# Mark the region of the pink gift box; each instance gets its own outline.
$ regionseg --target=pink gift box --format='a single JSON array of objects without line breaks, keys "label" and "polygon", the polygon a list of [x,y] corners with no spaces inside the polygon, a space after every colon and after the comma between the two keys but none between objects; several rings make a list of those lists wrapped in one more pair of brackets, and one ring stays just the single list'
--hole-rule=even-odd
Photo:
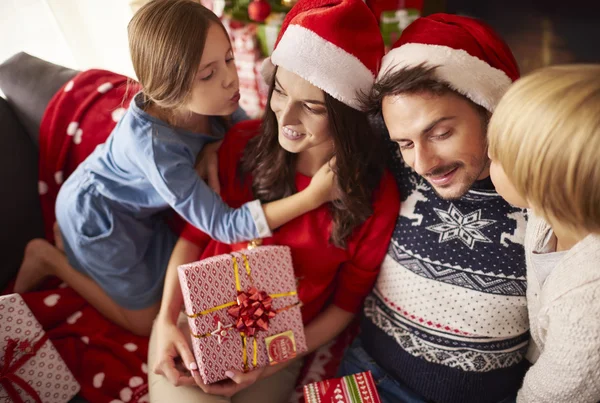
[{"label": "pink gift box", "polygon": [[26,402],[60,403],[67,402],[73,398],[81,388],[54,346],[45,334],[41,326],[19,294],[11,294],[4,296],[0,296],[0,402],[4,398],[15,403]]},{"label": "pink gift box", "polygon": [[304,386],[304,393],[305,403],[381,403],[371,372],[368,371],[339,378],[312,383]]},{"label": "pink gift box", "polygon": [[[213,383],[227,378],[225,374],[227,370],[243,371],[284,361],[307,350],[290,249],[285,246],[262,246],[256,248],[213,257],[178,267],[178,272],[191,334],[193,350],[198,364],[201,377],[205,383]],[[267,312],[271,312],[272,317],[268,318]],[[264,322],[268,322],[266,331]]]}]

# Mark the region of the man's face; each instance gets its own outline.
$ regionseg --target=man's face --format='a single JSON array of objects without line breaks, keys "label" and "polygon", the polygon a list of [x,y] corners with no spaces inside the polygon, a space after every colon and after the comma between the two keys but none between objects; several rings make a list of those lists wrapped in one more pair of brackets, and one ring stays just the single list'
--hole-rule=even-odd
[{"label": "man's face", "polygon": [[428,181],[439,196],[445,199],[458,199],[467,192],[476,180],[483,179],[489,176],[489,161],[487,157],[487,145],[483,117],[470,103],[461,97],[451,93],[440,96],[426,93],[385,96],[382,105],[383,117],[392,140],[398,143],[405,162]]}]

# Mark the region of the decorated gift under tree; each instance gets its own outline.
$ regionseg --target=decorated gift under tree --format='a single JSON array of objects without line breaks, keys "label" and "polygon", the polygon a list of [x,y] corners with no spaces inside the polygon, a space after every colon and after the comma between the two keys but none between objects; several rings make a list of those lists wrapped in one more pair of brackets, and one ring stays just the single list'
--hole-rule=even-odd
[{"label": "decorated gift under tree", "polygon": [[36,319],[19,294],[11,294],[4,296],[0,296],[0,401],[19,403],[35,402],[40,403],[65,403],[72,399],[78,392],[80,388],[74,377]]},{"label": "decorated gift under tree", "polygon": [[267,101],[268,91],[262,77],[259,73],[260,67],[264,58],[261,53],[257,40],[256,32],[258,28],[253,24],[243,24],[239,22],[224,20],[224,23],[230,35],[235,56],[235,61],[239,79],[240,105],[250,117],[259,117],[263,112]]},{"label": "decorated gift under tree", "polygon": [[304,393],[305,403],[381,403],[371,372],[369,371],[338,378],[312,383],[304,386]]},{"label": "decorated gift under tree", "polygon": [[178,272],[191,334],[193,350],[198,364],[201,377],[205,383],[213,383],[227,378],[225,374],[227,370],[246,371],[283,362],[307,350],[290,249],[285,246],[264,246],[217,256],[180,266]]}]

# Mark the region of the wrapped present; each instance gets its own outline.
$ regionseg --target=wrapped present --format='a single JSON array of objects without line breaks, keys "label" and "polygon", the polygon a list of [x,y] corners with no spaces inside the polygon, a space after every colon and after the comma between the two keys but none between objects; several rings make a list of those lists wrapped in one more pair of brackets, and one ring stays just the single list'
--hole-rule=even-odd
[{"label": "wrapped present", "polygon": [[423,11],[424,4],[424,0],[366,0],[366,4],[372,11],[378,21],[381,21],[381,14],[385,11],[394,11],[404,9],[415,9],[421,14]]},{"label": "wrapped present", "polygon": [[36,319],[19,294],[11,294],[4,296],[0,296],[0,401],[8,401],[16,403],[34,402],[55,403],[67,402],[75,396],[80,388],[74,377]]},{"label": "wrapped present", "polygon": [[245,371],[274,364],[288,360],[307,350],[290,249],[285,246],[262,246],[256,248],[213,257],[178,267],[178,273],[192,338],[192,345],[202,379],[206,383],[213,383],[226,378],[225,371],[230,370]]},{"label": "wrapped present", "polygon": [[257,26],[254,24],[245,24],[238,21],[233,21],[225,18],[223,21],[231,38],[232,46],[235,56],[235,61],[239,79],[240,105],[251,118],[259,118],[262,114],[265,108],[268,89],[264,90],[265,85],[260,72],[260,67],[264,58],[261,53],[257,38]]},{"label": "wrapped present", "polygon": [[274,49],[274,45],[278,36],[285,17],[285,13],[272,13],[263,24],[258,25],[256,34],[258,43],[260,47],[263,56],[270,56]]},{"label": "wrapped present", "polygon": [[333,379],[312,383],[304,386],[304,391],[305,403],[381,403],[377,390],[370,371]]},{"label": "wrapped present", "polygon": [[380,29],[386,50],[389,50],[394,43],[398,40],[403,30],[421,15],[418,9],[399,9],[397,10],[383,11],[380,18]]}]

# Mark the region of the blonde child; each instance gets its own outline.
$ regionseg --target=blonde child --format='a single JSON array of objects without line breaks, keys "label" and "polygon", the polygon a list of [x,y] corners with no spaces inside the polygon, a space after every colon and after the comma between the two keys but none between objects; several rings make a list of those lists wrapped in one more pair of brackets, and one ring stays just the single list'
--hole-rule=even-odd
[{"label": "blonde child", "polygon": [[600,65],[570,65],[544,68],[518,81],[505,95],[494,113],[489,126],[489,154],[492,161],[491,177],[499,194],[512,204],[530,208],[525,244],[528,282],[527,298],[532,339],[529,356],[533,365],[526,375],[516,402],[600,402]]},{"label": "blonde child", "polygon": [[221,139],[225,131],[224,116],[232,115],[233,122],[246,116],[238,111],[238,79],[229,37],[219,19],[195,0],[155,0],[142,7],[134,16],[128,27],[131,58],[142,89],[134,98],[126,114],[112,132],[107,141],[86,159],[62,186],[56,202],[56,215],[64,249],[64,254],[44,240],[34,240],[29,245],[15,285],[15,292],[23,292],[34,287],[47,275],[55,275],[67,283],[112,321],[138,334],[148,334],[159,307],[166,267],[177,238],[168,228],[162,213],[170,207],[191,224],[219,241],[230,243],[270,236],[270,230],[329,201],[334,178],[325,164],[307,189],[288,198],[261,206],[258,200],[248,202],[238,209],[231,209],[195,172],[195,160],[204,145]]}]

